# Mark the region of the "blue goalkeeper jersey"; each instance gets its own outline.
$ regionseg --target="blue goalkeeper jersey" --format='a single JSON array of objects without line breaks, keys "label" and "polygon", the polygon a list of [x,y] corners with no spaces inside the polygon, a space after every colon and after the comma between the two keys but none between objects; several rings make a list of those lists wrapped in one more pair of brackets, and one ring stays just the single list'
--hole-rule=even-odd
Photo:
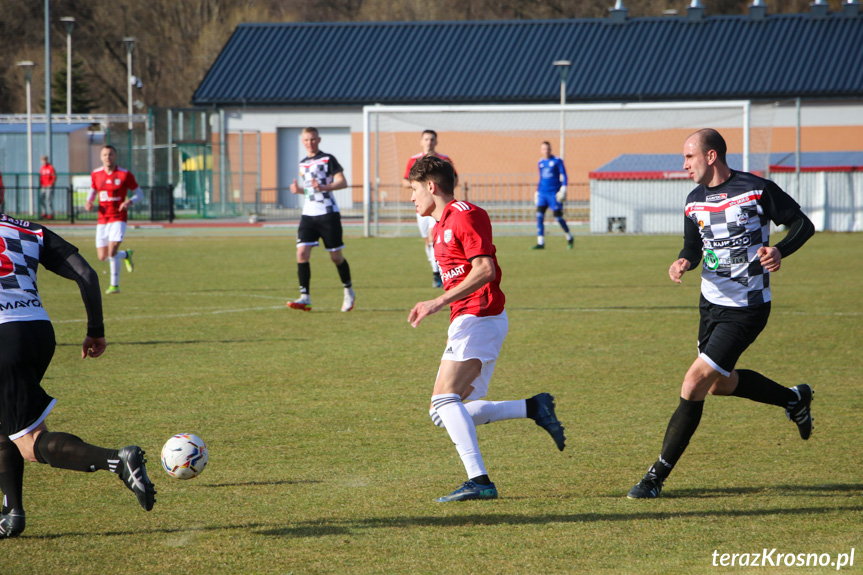
[{"label": "blue goalkeeper jersey", "polygon": [[556,193],[561,187],[567,185],[567,176],[564,164],[560,157],[552,156],[547,159],[541,159],[538,164],[540,176],[537,191],[541,193]]}]

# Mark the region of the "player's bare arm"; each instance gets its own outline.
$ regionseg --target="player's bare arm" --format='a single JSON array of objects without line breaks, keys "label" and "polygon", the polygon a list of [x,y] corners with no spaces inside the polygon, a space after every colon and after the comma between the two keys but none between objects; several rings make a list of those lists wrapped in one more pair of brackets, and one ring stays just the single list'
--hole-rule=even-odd
[{"label": "player's bare arm", "polygon": [[312,186],[315,190],[322,191],[333,191],[346,188],[347,186],[347,182],[342,171],[333,176],[333,182],[330,184],[323,184],[314,178],[312,181]]},{"label": "player's bare arm", "polygon": [[682,277],[684,273],[690,269],[690,262],[684,258],[680,258],[672,263],[669,269],[669,276],[672,281],[676,283],[682,283]]},{"label": "player's bare arm", "polygon": [[471,294],[481,287],[494,280],[496,276],[495,266],[492,258],[488,256],[478,256],[471,261],[472,268],[463,281],[457,286],[434,299],[417,303],[409,314],[408,321],[414,329],[427,316],[436,313],[451,302],[459,300]]}]

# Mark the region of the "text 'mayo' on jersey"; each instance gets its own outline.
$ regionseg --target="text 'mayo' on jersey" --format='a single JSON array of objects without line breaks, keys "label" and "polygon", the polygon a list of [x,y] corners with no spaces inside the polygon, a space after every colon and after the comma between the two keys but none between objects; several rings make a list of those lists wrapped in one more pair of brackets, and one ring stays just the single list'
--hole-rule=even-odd
[{"label": "text 'mayo' on jersey", "polygon": [[701,291],[705,298],[714,304],[733,307],[758,305],[771,301],[769,273],[760,263],[758,251],[761,247],[770,245],[770,221],[779,224],[789,223],[800,210],[799,205],[774,183],[745,172],[733,172],[728,181],[714,188],[701,185],[689,193],[684,214],[697,228],[703,247],[702,280]]},{"label": "text 'mayo' on jersey", "polygon": [[439,267],[445,290],[450,290],[462,282],[472,268],[471,260],[479,256],[491,256],[496,274],[495,279],[464,298],[451,303],[451,321],[461,315],[472,315],[480,317],[498,315],[504,311],[505,297],[500,287],[501,271],[496,258],[496,250],[492,240],[492,229],[489,216],[483,209],[464,201],[453,200],[447,204],[440,220],[434,228],[434,253]]},{"label": "text 'mayo' on jersey", "polygon": [[48,315],[42,306],[42,301],[37,289],[37,269],[40,261],[48,268],[75,252],[76,248],[53,233],[37,224],[8,217],[6,214],[0,214],[0,323],[23,321],[49,321]]},{"label": "text 'mayo' on jersey", "polygon": [[334,156],[320,151],[315,156],[306,158],[300,161],[299,168],[306,200],[301,214],[309,216],[318,216],[340,211],[332,192],[315,190],[312,186],[313,180],[317,180],[319,184],[332,184],[335,175],[343,171],[342,167]]}]

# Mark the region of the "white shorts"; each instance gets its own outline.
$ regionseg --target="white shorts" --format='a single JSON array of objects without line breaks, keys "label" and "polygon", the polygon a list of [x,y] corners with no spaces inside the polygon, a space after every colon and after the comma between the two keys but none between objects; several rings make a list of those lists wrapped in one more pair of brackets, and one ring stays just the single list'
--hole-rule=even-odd
[{"label": "white shorts", "polygon": [[127,222],[119,221],[116,221],[105,224],[98,224],[96,230],[96,247],[99,248],[108,246],[110,242],[119,243],[123,241],[127,225]]},{"label": "white shorts", "polygon": [[496,316],[479,317],[471,315],[463,315],[456,318],[451,324],[448,331],[448,339],[442,360],[462,362],[472,359],[479,359],[482,363],[481,373],[472,384],[473,390],[465,400],[474,400],[479,399],[487,395],[491,378],[494,371],[495,364],[508,331],[508,319],[505,311]]},{"label": "white shorts", "polygon": [[428,238],[432,230],[436,223],[433,217],[429,216],[422,216],[417,213],[417,221],[420,233],[423,238]]}]

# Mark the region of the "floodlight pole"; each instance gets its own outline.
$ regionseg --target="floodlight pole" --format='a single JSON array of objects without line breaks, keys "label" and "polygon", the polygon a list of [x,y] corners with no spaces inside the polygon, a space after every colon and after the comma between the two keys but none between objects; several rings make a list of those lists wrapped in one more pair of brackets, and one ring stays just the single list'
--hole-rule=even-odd
[{"label": "floodlight pole", "polygon": [[33,71],[35,64],[31,61],[20,61],[16,64],[21,67],[25,73],[26,83],[27,133],[28,163],[28,183],[29,193],[30,215],[36,214],[33,187],[33,151],[31,86]]},{"label": "floodlight pole", "polygon": [[60,19],[66,26],[67,60],[67,100],[66,104],[67,114],[67,124],[71,123],[72,105],[72,43],[71,34],[76,20],[72,17],[64,17]]},{"label": "floodlight pole", "polygon": [[45,105],[46,147],[46,155],[53,160],[52,145],[52,117],[51,102],[52,98],[51,81],[51,61],[50,38],[50,0],[44,0],[44,25],[45,69]]},{"label": "floodlight pole", "polygon": [[132,88],[132,53],[136,39],[133,37],[124,37],[123,41],[125,45],[127,54],[127,95],[128,117],[128,130],[131,132],[133,128],[132,115],[133,115]]},{"label": "floodlight pole", "polygon": [[559,156],[563,161],[565,158],[565,114],[564,107],[566,103],[566,82],[572,63],[567,60],[557,60],[552,63],[558,70],[560,77],[560,103],[561,107],[560,114],[560,143]]}]

